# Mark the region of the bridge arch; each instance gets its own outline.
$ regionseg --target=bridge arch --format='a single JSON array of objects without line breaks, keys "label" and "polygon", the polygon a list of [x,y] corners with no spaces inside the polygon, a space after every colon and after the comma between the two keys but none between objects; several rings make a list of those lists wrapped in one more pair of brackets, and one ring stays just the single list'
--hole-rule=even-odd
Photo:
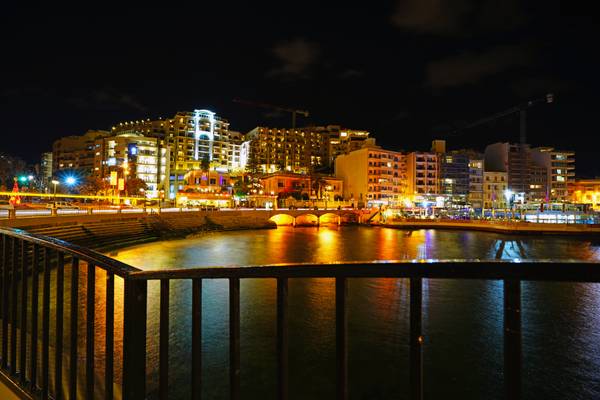
[{"label": "bridge arch", "polygon": [[296,217],[296,226],[318,226],[320,221],[319,216],[316,215],[311,213],[304,213],[306,214],[301,214],[297,216]]},{"label": "bridge arch", "polygon": [[270,217],[269,220],[274,222],[279,226],[284,226],[295,225],[295,223],[296,217],[295,219],[292,215],[285,213],[279,213],[281,214],[277,214]]},{"label": "bridge arch", "polygon": [[340,216],[341,215],[330,212],[326,213],[324,213],[320,215],[319,219],[319,223],[325,225],[333,225],[333,224],[337,225],[341,224],[341,221]]}]

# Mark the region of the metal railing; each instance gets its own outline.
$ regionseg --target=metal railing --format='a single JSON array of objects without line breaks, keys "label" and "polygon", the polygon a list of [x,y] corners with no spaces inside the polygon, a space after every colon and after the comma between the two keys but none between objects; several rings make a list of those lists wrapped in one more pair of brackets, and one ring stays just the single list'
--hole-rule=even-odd
[{"label": "metal railing", "polygon": [[[410,399],[423,399],[422,279],[476,279],[504,281],[504,379],[506,398],[518,400],[521,396],[521,281],[600,282],[600,266],[594,262],[504,261],[427,260],[317,264],[294,264],[240,267],[224,267],[143,271],[83,248],[59,240],[31,234],[18,230],[1,228],[0,232],[1,260],[1,286],[0,311],[2,316],[0,374],[5,381],[31,398],[63,398],[63,370],[69,398],[94,398],[96,382],[94,356],[96,338],[94,306],[97,283],[96,270],[106,273],[106,305],[104,335],[105,371],[101,384],[105,389],[102,397],[113,399],[114,364],[115,278],[123,279],[123,353],[121,385],[123,399],[142,399],[146,397],[146,353],[148,281],[160,281],[158,388],[159,399],[168,399],[169,363],[169,289],[173,280],[188,280],[192,282],[191,369],[192,399],[200,399],[202,384],[202,284],[205,279],[227,279],[229,283],[229,387],[231,400],[240,398],[240,280],[252,278],[275,279],[277,283],[277,399],[288,399],[288,280],[298,278],[335,278],[336,354],[336,391],[338,399],[348,399],[348,309],[347,305],[348,279],[361,278],[407,278],[410,282],[410,328],[409,343]],[[85,302],[85,363],[78,363],[78,312]],[[69,323],[64,327],[64,282],[66,265],[70,265],[70,296]],[[55,330],[52,345],[50,341],[50,293],[55,293]],[[50,374],[50,350],[54,346],[54,371]],[[39,302],[38,279],[42,281],[41,308]],[[81,286],[85,287],[85,299],[79,302]],[[79,369],[83,369],[84,381],[78,384]],[[42,315],[41,330],[37,323],[40,311]],[[68,364],[62,365],[66,349]],[[32,292],[29,299],[28,292],[30,278]],[[65,338],[69,338],[67,349],[63,347]],[[86,279],[78,279],[81,270]],[[54,268],[55,279],[49,278]]]}]

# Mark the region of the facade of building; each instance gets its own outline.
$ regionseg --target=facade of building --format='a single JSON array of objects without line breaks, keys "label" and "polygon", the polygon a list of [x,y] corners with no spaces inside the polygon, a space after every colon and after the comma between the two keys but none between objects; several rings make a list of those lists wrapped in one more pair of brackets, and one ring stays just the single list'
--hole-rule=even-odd
[{"label": "facade of building", "polygon": [[53,143],[52,160],[52,169],[54,174],[61,170],[76,170],[85,174],[89,174],[93,173],[94,167],[94,161],[95,153],[94,148],[96,140],[110,135],[110,133],[106,131],[91,130],[80,136],[68,136],[57,140]]},{"label": "facade of building", "polygon": [[550,147],[541,147],[533,149],[534,156],[545,164],[548,170],[549,196],[551,202],[563,202],[569,200],[569,186],[575,177],[575,153],[571,151],[560,151]]},{"label": "facade of building", "polygon": [[469,194],[470,186],[470,158],[468,154],[459,151],[455,151],[439,155],[440,163],[440,193],[447,196],[453,200],[466,202]]},{"label": "facade of building", "polygon": [[589,204],[595,211],[600,211],[600,177],[595,179],[575,179],[570,182],[569,185],[570,200],[574,203],[579,204]]},{"label": "facade of building", "polygon": [[407,188],[406,193],[410,195],[440,194],[440,183],[439,179],[440,175],[439,169],[440,165],[439,160],[439,154],[432,152],[413,152],[406,155],[406,164]]},{"label": "facade of building", "polygon": [[406,157],[401,153],[387,150],[375,145],[373,140],[367,140],[363,148],[337,157],[335,161],[335,176],[344,180],[343,195],[344,200],[352,201],[359,205],[375,205],[379,204],[392,205],[400,203],[406,191]]},{"label": "facade of building", "polygon": [[212,170],[205,171],[199,170],[192,170],[184,175],[182,189],[176,194],[176,204],[180,206],[201,207],[205,206],[222,207],[231,207],[233,204],[232,192],[233,184],[229,173]]},{"label": "facade of building", "polygon": [[479,158],[481,159],[473,158],[469,160],[469,187],[468,202],[472,208],[477,209],[481,209],[483,206],[484,192],[483,194],[484,171],[483,167],[484,163],[483,157]]},{"label": "facade of building", "polygon": [[504,172],[483,171],[483,209],[505,209],[507,205],[505,194],[508,187],[508,174]]},{"label": "facade of building", "polygon": [[343,154],[347,154],[362,147],[369,136],[369,132],[364,130],[358,130],[343,128],[338,125],[329,125],[321,129],[326,132],[329,139],[328,160],[329,165],[333,167],[336,157]]},{"label": "facade of building", "polygon": [[169,159],[170,155],[169,148],[164,145],[161,139],[154,137],[146,137],[140,133],[130,132],[121,132],[123,133],[97,139],[94,146],[94,174],[103,179],[108,179],[112,171],[117,171],[119,178],[129,179],[133,176],[144,181],[148,188],[145,194],[149,197],[158,197],[159,191],[168,189],[167,180],[169,173]]},{"label": "facade of building", "polygon": [[[244,156],[247,160],[246,169],[252,172],[271,173],[278,171],[285,171],[295,173],[309,173],[313,169],[322,166],[326,158],[326,139],[324,135],[307,135],[299,129],[294,130],[285,128],[256,127],[245,135],[247,152]],[[319,151],[313,153],[314,148]]]},{"label": "facade of building", "polygon": [[522,194],[525,200],[529,202],[543,202],[549,200],[548,179],[549,158],[541,156],[538,152],[532,150],[529,145],[525,144],[495,143],[486,147],[484,159],[485,163],[484,167],[486,171],[499,171],[508,173],[508,188],[515,193]]},{"label": "facade of building", "polygon": [[53,171],[52,152],[46,152],[42,154],[40,164],[40,170],[41,186],[44,188],[48,188],[53,177]]},{"label": "facade of building", "polygon": [[260,178],[264,193],[277,196],[281,198],[293,197],[306,199],[313,198],[326,198],[333,200],[343,197],[343,179],[334,177],[321,175],[314,175],[296,174],[281,172],[265,175]]}]

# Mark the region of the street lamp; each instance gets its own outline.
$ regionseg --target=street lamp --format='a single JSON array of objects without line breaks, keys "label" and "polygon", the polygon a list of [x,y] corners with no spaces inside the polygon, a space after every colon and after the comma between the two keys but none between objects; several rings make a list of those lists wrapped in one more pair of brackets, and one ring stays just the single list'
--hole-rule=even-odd
[{"label": "street lamp", "polygon": [[56,197],[56,188],[57,186],[60,182],[57,180],[52,180],[51,182],[54,186],[54,200]]}]

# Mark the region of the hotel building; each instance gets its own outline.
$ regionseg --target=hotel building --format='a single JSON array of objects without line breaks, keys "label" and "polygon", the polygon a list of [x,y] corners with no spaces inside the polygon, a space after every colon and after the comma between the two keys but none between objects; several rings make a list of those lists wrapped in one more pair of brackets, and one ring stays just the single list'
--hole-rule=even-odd
[{"label": "hotel building", "polygon": [[112,171],[117,171],[120,179],[126,175],[125,179],[135,177],[144,181],[149,186],[145,194],[149,197],[158,197],[160,190],[168,190],[167,179],[169,175],[169,164],[170,152],[168,147],[164,146],[162,140],[155,137],[147,137],[137,132],[123,132],[116,135],[96,139],[94,147],[94,174],[99,177],[105,179],[109,177]]},{"label": "hotel building", "polygon": [[100,138],[111,135],[108,131],[94,130],[89,130],[84,135],[78,136],[69,136],[58,139],[53,143],[52,158],[52,170],[55,175],[57,171],[64,170],[77,170],[85,174],[93,174],[95,153],[94,149],[95,141]]}]

